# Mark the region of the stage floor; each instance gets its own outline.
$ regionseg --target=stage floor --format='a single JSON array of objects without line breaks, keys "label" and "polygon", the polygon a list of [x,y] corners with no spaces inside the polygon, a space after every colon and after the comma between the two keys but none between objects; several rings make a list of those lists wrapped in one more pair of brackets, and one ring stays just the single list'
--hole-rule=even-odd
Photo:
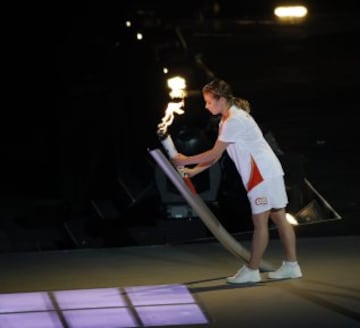
[{"label": "stage floor", "polygon": [[[18,253],[4,253],[0,255],[1,266],[0,277],[0,328],[22,327],[51,328],[56,327],[91,328],[140,327],[239,327],[243,326],[258,327],[264,326],[279,327],[360,327],[360,263],[359,259],[360,237],[356,235],[309,238],[298,238],[298,256],[305,276],[300,279],[277,281],[266,281],[266,273],[262,273],[265,281],[251,286],[231,286],[226,284],[224,278],[234,273],[243,263],[227,251],[217,242],[180,245],[140,246],[130,247]],[[265,260],[276,266],[280,264],[282,257],[280,241],[276,238],[271,238]],[[250,241],[240,242],[244,247],[249,248]]]}]

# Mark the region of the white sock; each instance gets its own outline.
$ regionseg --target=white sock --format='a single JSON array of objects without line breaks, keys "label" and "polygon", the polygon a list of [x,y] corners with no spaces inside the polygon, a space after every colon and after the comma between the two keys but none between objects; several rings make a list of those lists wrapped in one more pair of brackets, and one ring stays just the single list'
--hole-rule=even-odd
[{"label": "white sock", "polygon": [[298,265],[298,262],[296,261],[284,261],[287,265],[294,266]]}]

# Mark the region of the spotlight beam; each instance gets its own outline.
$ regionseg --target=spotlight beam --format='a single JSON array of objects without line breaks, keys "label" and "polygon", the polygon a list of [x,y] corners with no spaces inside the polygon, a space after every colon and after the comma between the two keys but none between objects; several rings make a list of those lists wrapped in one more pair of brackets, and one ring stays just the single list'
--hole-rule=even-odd
[{"label": "spotlight beam", "polygon": [[[250,260],[250,252],[245,248],[225,229],[200,196],[192,191],[178,172],[166,157],[160,149],[149,150],[150,154],[187,202],[198,215],[203,222],[216,238],[224,247],[226,249],[235,256],[247,262]],[[260,269],[263,271],[273,271],[274,269],[273,265],[263,260],[260,262]]]}]

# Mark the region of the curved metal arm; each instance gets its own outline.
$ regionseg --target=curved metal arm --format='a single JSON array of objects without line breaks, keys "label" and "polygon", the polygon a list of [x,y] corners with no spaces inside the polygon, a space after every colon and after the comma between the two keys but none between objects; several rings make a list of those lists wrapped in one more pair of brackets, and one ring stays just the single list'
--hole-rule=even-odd
[{"label": "curved metal arm", "polygon": [[[239,243],[222,225],[206,204],[198,194],[194,194],[193,192],[166,157],[160,149],[155,149],[153,150],[149,150],[149,152],[157,163],[161,168],[187,202],[199,216],[202,221],[222,245],[235,256],[249,263],[250,256],[250,252]],[[263,271],[273,271],[274,267],[270,264],[262,260],[260,264],[260,269]]]}]

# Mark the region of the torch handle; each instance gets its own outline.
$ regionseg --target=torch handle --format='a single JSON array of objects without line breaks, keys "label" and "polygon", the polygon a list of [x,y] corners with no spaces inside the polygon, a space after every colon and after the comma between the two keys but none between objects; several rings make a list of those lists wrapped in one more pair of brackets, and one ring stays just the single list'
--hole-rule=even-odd
[{"label": "torch handle", "polygon": [[175,157],[178,153],[171,137],[168,133],[165,137],[166,138],[161,139],[161,142],[167,153],[169,157],[170,158],[171,158]]},{"label": "torch handle", "polygon": [[[175,157],[178,153],[177,149],[176,148],[170,135],[168,133],[167,135],[162,138],[161,137],[161,142],[168,155],[170,159]],[[190,178],[189,177],[184,175],[184,166],[178,166],[180,167],[176,167],[176,169],[179,174],[182,178],[193,194],[197,194],[196,190]]]}]

